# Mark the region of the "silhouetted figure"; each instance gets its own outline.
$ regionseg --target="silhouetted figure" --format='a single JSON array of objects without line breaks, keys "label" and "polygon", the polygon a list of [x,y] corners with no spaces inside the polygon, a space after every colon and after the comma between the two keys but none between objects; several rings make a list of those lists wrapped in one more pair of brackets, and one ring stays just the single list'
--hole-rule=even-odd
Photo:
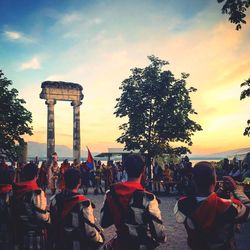
[{"label": "silhouetted figure", "polygon": [[[188,236],[188,245],[193,250],[231,250],[235,249],[234,232],[234,224],[241,223],[246,221],[250,218],[249,214],[250,202],[244,193],[242,188],[236,185],[233,179],[229,177],[224,178],[223,192],[219,191],[223,198],[221,198],[214,192],[216,184],[216,173],[210,162],[199,162],[194,166],[193,173],[193,179],[197,194],[182,198],[177,203],[175,209],[176,220],[180,223],[184,223]],[[238,200],[234,199],[224,199],[226,192],[231,191]]]},{"label": "silhouetted figure", "polygon": [[16,183],[13,186],[13,197],[11,201],[11,211],[16,228],[16,242],[20,250],[45,250],[47,247],[47,228],[49,221],[49,214],[47,210],[47,202],[44,191],[37,185],[37,180],[38,168],[36,164],[32,163],[26,165],[23,169],[24,182]]},{"label": "silhouetted figure", "polygon": [[95,224],[95,218],[93,212],[93,208],[94,206],[89,199],[82,195],[77,192],[81,184],[80,181],[81,177],[79,171],[75,169],[70,169],[66,171],[64,176],[65,180],[65,189],[60,193],[55,196],[51,203],[50,210],[51,210],[52,232],[51,236],[52,248],[58,250],[86,250],[97,249],[104,241],[104,239],[101,232]]},{"label": "silhouetted figure", "polygon": [[106,228],[114,224],[117,230],[117,238],[110,244],[114,245],[112,249],[126,250],[153,249],[161,242],[165,241],[164,227],[161,220],[161,213],[159,209],[158,202],[154,194],[145,191],[140,182],[145,168],[145,163],[140,155],[133,154],[126,157],[124,165],[128,175],[128,181],[114,184],[110,186],[110,190],[106,193],[106,197],[104,205],[101,211],[101,226]]}]

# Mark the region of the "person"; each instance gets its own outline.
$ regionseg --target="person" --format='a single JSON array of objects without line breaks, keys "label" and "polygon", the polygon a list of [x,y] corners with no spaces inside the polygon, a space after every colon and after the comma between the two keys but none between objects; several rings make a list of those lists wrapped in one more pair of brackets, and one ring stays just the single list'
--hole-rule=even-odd
[{"label": "person", "polygon": [[46,161],[42,161],[41,167],[40,167],[39,171],[38,178],[37,182],[40,188],[42,188],[42,189],[45,193],[47,186],[47,163]]},{"label": "person", "polygon": [[83,190],[84,195],[87,195],[89,186],[90,186],[90,171],[86,163],[84,162],[83,161],[81,165],[80,165],[81,181],[81,186]]},{"label": "person", "polygon": [[20,250],[31,250],[29,249],[38,250],[45,250],[47,246],[47,228],[50,220],[49,213],[47,210],[47,202],[45,194],[43,190],[37,185],[36,180],[37,182],[38,167],[35,163],[30,163],[25,165],[22,172],[23,172],[24,181],[19,183],[13,183],[13,196],[11,200],[11,212],[16,228],[15,227],[16,243]]},{"label": "person", "polygon": [[95,177],[95,186],[94,193],[95,195],[99,194],[99,189],[102,195],[103,193],[104,195],[104,192],[102,188],[101,182],[102,176],[102,171],[101,164],[98,162],[97,166],[96,164]]},{"label": "person", "polygon": [[68,159],[65,159],[61,165],[60,169],[59,178],[59,183],[58,187],[60,191],[64,190],[65,186],[64,175],[66,171],[70,168],[70,162],[69,164]]},{"label": "person", "polygon": [[[187,241],[189,246],[192,250],[231,250],[235,249],[234,230],[235,224],[242,223],[250,219],[249,215],[250,201],[244,193],[242,187],[236,185],[235,181],[230,176],[224,177],[223,193],[220,189],[220,194],[215,193],[216,179],[216,173],[211,163],[203,161],[195,164],[193,171],[193,181],[196,189],[195,194],[190,196],[181,198],[177,203],[174,210],[177,222],[184,223],[188,237]],[[237,199],[234,198],[228,199],[221,198],[229,189]]]},{"label": "person", "polygon": [[91,201],[84,196],[79,194],[78,190],[81,184],[80,181],[81,177],[79,171],[75,169],[70,169],[65,172],[64,176],[65,184],[65,189],[60,193],[59,193],[52,199],[50,207],[51,214],[52,230],[53,233],[51,239],[51,248],[58,250],[72,250],[76,249],[81,250],[86,250],[95,249],[99,247],[104,242],[104,238],[101,231],[95,224],[95,218],[93,212],[94,206]]},{"label": "person", "polygon": [[145,163],[141,156],[137,154],[131,154],[125,158],[124,166],[128,175],[128,182],[122,182],[111,185],[109,190],[107,191],[103,207],[101,210],[101,225],[104,229],[114,224],[117,230],[117,238],[109,244],[112,244],[113,249],[126,250],[131,249],[135,250],[140,249],[154,249],[160,242],[164,242],[166,238],[164,233],[165,229],[162,223],[158,201],[155,195],[146,191],[142,186],[140,182],[144,171],[145,171]]},{"label": "person", "polygon": [[154,190],[156,193],[160,193],[161,187],[160,189],[162,178],[163,180],[163,171],[162,169],[157,162],[156,162],[153,167],[153,182]]},{"label": "person", "polygon": [[108,161],[107,166],[106,165],[103,169],[103,173],[105,184],[105,190],[108,190],[109,186],[113,183],[113,177],[112,166],[112,162],[110,161]]},{"label": "person", "polygon": [[168,195],[170,192],[170,190],[171,188],[173,192],[173,185],[174,187],[173,180],[173,173],[172,169],[167,165],[169,164],[165,164],[165,166],[163,172],[163,178],[165,190]]},{"label": "person", "polygon": [[80,164],[77,159],[74,159],[72,165],[71,163],[71,168],[78,169],[79,171]]},{"label": "person", "polygon": [[13,237],[13,230],[11,216],[10,210],[9,205],[10,207],[10,199],[12,192],[12,177],[9,171],[5,169],[6,170],[2,169],[0,171],[0,249],[3,250],[14,250]]},{"label": "person", "polygon": [[48,181],[49,187],[51,191],[51,192],[53,196],[56,192],[58,184],[58,181],[60,170],[58,163],[58,156],[56,152],[55,151],[52,155],[52,162],[50,166],[49,165],[48,174]]}]

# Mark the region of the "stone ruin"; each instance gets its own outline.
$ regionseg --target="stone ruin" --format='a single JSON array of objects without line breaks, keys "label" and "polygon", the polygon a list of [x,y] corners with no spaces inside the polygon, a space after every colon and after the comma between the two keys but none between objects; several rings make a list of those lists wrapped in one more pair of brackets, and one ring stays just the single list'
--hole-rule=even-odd
[{"label": "stone ruin", "polygon": [[41,84],[42,91],[39,98],[47,100],[45,102],[48,108],[47,129],[47,159],[50,160],[52,155],[55,151],[55,129],[54,106],[57,101],[71,101],[71,106],[73,106],[73,158],[80,161],[80,148],[81,150],[80,143],[80,105],[82,104],[81,100],[82,100],[84,96],[82,92],[83,89],[81,85],[76,83],[57,81],[46,81]]}]

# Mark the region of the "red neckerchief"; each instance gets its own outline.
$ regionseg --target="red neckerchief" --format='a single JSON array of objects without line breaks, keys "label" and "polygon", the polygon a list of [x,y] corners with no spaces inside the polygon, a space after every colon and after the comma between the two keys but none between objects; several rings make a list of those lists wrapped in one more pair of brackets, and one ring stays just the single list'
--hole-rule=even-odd
[{"label": "red neckerchief", "polygon": [[0,184],[0,194],[8,193],[12,191],[12,185],[8,184]]},{"label": "red neckerchief", "polygon": [[119,199],[122,205],[127,206],[134,192],[134,191],[139,190],[145,190],[139,182],[121,182],[114,185],[114,189],[116,193],[119,197],[121,199]]},{"label": "red neckerchief", "polygon": [[218,197],[216,193],[212,193],[206,200],[202,201],[201,205],[196,209],[194,216],[195,221],[205,229],[206,229],[210,228],[213,224],[215,219],[218,214],[222,214],[224,212],[231,206],[232,202],[231,200],[221,199],[223,198]]},{"label": "red neckerchief", "polygon": [[73,198],[67,201],[64,201],[64,205],[63,210],[61,215],[63,220],[68,214],[77,204],[86,200],[88,200],[85,196],[81,195],[76,195],[72,197]]},{"label": "red neckerchief", "polygon": [[13,188],[14,192],[14,196],[15,195],[17,199],[21,198],[24,194],[28,192],[33,191],[41,190],[37,184],[36,181],[32,180],[32,181],[21,182],[19,183],[15,183]]},{"label": "red neckerchief", "polygon": [[[119,202],[124,208],[124,210],[126,210],[128,206],[128,204],[133,195],[133,193],[137,190],[145,190],[139,182],[120,182],[122,183],[117,183],[112,186],[119,200]],[[113,199],[112,194],[107,196],[107,200],[109,208],[112,213],[113,220],[118,232],[121,233],[124,231],[124,226],[122,223],[122,216],[121,209],[117,204],[117,202]]]}]

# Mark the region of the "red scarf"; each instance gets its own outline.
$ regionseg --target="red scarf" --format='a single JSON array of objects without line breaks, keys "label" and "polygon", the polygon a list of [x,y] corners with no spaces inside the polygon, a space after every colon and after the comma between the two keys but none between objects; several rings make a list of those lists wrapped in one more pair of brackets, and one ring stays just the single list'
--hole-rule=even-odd
[{"label": "red scarf", "polygon": [[14,190],[14,195],[15,195],[17,199],[21,198],[24,194],[28,192],[33,191],[41,190],[37,184],[36,181],[32,180],[32,181],[21,182],[19,183],[15,183],[13,188]]},{"label": "red scarf", "polygon": [[66,201],[65,200],[64,205],[63,210],[61,215],[63,220],[68,214],[77,204],[86,200],[88,200],[85,196],[81,195],[77,195],[75,196],[71,199],[72,200]]},{"label": "red scarf", "polygon": [[121,182],[114,185],[114,189],[116,193],[119,197],[121,199],[119,199],[122,205],[127,206],[134,192],[134,191],[139,190],[143,191],[144,189],[140,183],[138,182]]},{"label": "red scarf", "polygon": [[0,184],[0,194],[8,193],[12,191],[12,185],[8,184]]},{"label": "red scarf", "polygon": [[207,199],[203,201],[201,205],[196,209],[194,216],[194,218],[199,225],[201,225],[204,229],[208,229],[212,227],[215,219],[218,214],[222,214],[223,213],[231,206],[232,202],[231,200],[221,199],[223,198],[218,197],[216,193],[212,193]]}]

